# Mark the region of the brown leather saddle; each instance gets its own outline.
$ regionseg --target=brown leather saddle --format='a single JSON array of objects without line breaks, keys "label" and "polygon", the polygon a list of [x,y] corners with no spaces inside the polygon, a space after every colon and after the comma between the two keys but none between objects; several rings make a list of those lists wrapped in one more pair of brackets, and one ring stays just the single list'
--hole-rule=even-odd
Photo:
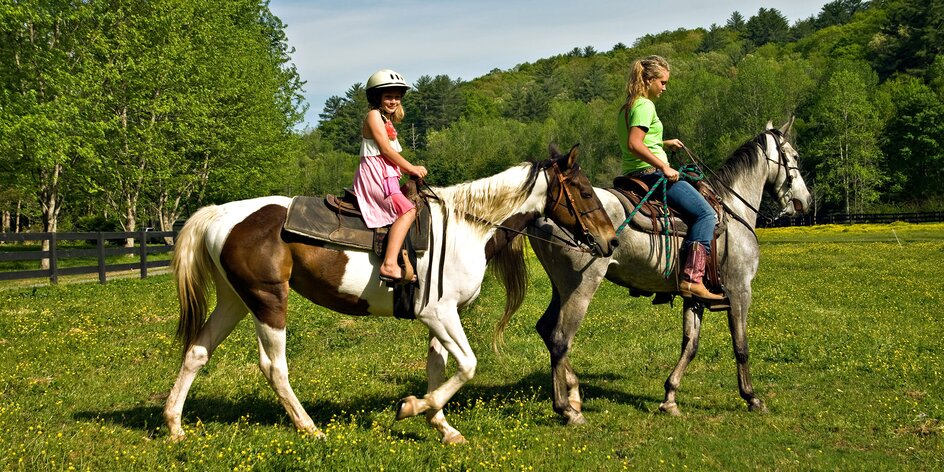
[{"label": "brown leather saddle", "polygon": [[[628,217],[638,205],[640,209],[634,214],[629,224],[632,229],[650,234],[665,235],[667,225],[668,235],[683,238],[687,235],[688,225],[675,214],[679,211],[663,204],[661,192],[657,189],[644,202],[643,199],[651,189],[640,179],[624,175],[615,177],[613,184],[614,188],[606,189],[614,194],[621,203]],[[707,265],[703,282],[711,289],[717,292],[723,289],[718,262],[717,239],[725,231],[727,220],[723,205],[720,197],[707,181],[702,179],[695,182],[694,186],[704,197],[717,214],[717,222],[713,236],[711,255]],[[673,294],[663,293],[655,294],[630,287],[630,295],[635,296],[655,296],[653,304],[671,303]],[[717,308],[708,306],[709,311],[720,311],[728,308]],[[664,209],[668,207],[668,219]]]},{"label": "brown leather saddle", "polygon": [[[638,231],[662,235],[666,234],[666,223],[668,227],[668,235],[683,237],[687,234],[688,228],[684,221],[675,214],[679,211],[668,206],[668,219],[664,207],[661,191],[657,189],[649,197],[635,214],[630,222],[630,226]],[[623,175],[615,178],[613,182],[614,188],[607,189],[619,199],[628,215],[638,206],[650,189],[641,179]],[[699,180],[694,185],[717,214],[717,224],[714,231],[714,238],[718,237],[726,229],[726,218],[720,198],[710,184],[703,180]]]},{"label": "brown leather saddle", "polygon": [[[283,230],[316,241],[359,249],[370,250],[379,256],[383,256],[383,245],[389,226],[371,229],[366,226],[357,203],[356,197],[351,190],[347,189],[340,198],[334,195],[327,195],[323,198],[319,197],[295,196],[289,207]],[[430,221],[429,207],[424,199],[419,197],[414,183],[410,181],[401,189],[405,195],[417,204],[417,217],[407,236],[418,253],[427,250],[429,245]]]}]

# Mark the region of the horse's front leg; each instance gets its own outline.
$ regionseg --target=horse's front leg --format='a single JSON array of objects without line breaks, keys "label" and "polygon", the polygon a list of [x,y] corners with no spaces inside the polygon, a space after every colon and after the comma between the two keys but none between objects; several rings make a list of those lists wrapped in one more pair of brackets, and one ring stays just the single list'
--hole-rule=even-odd
[{"label": "horse's front leg", "polygon": [[[445,423],[445,418],[441,411],[446,403],[475,373],[477,361],[461,325],[455,304],[447,307],[430,307],[417,317],[429,328],[431,336],[437,343],[430,342],[430,362],[434,363],[426,369],[430,372],[437,377],[430,377],[428,393],[421,398],[410,396],[402,399],[398,405],[396,419],[400,420],[431,411],[429,419],[432,426],[436,427],[436,419],[440,417],[449,429],[440,430],[443,435],[443,442],[463,442],[464,438],[459,432]],[[457,363],[456,373],[446,381],[442,381],[447,354],[453,356]],[[432,388],[433,383],[439,383],[436,387]]]},{"label": "horse's front leg", "polygon": [[[445,371],[448,358],[448,351],[445,350],[437,338],[430,333],[429,340],[429,345],[426,368],[428,380],[428,386],[427,393],[435,391],[445,380]],[[442,409],[431,409],[425,412],[428,424],[440,433],[444,444],[455,444],[467,442],[460,432],[447,423]]]},{"label": "horse's front leg", "polygon": [[[767,412],[767,408],[762,400],[755,394],[752,384],[749,362],[749,352],[747,336],[747,316],[750,303],[750,289],[740,292],[738,297],[732,297],[731,306],[728,315],[728,324],[732,340],[737,369],[738,383],[740,396],[747,402],[749,411],[760,412]],[[738,293],[733,291],[729,293]]]},{"label": "horse's front leg", "polygon": [[568,425],[580,425],[585,424],[586,420],[582,414],[582,402],[579,391],[579,381],[569,362],[568,354],[574,335],[579,327],[586,311],[586,304],[582,307],[575,307],[572,302],[566,311],[562,310],[560,293],[555,285],[550,303],[543,315],[536,324],[536,329],[544,341],[550,355],[553,390],[553,410],[563,416]]},{"label": "horse's front leg", "polygon": [[681,414],[676,402],[676,394],[685,371],[687,367],[697,354],[704,309],[701,305],[686,298],[683,305],[683,330],[680,357],[675,367],[665,382],[665,398],[658,408],[663,412],[676,417]]}]

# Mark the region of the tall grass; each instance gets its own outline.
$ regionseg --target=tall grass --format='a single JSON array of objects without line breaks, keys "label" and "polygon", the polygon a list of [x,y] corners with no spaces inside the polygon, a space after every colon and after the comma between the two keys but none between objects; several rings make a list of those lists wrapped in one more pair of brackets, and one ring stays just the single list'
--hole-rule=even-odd
[{"label": "tall grass", "polygon": [[179,367],[179,349],[173,342],[177,308],[171,277],[0,290],[0,470],[642,470],[931,470],[944,468],[944,349],[941,310],[944,305],[944,225],[898,225],[796,228],[761,230],[762,257],[749,324],[754,383],[771,412],[752,415],[738,396],[731,346],[724,315],[706,312],[700,352],[688,370],[679,393],[682,418],[658,414],[664,380],[678,357],[681,324],[678,309],[630,297],[625,289],[608,283],[602,285],[576,338],[571,358],[581,380],[587,426],[565,427],[551,409],[548,355],[532,327],[549,300],[550,286],[536,261],[531,260],[532,282],[527,299],[506,332],[506,346],[497,356],[490,351],[490,334],[505,301],[498,285],[488,279],[478,302],[462,315],[479,362],[476,376],[446,406],[447,417],[469,440],[469,444],[445,448],[420,417],[395,423],[393,407],[401,396],[425,393],[425,331],[418,322],[341,316],[292,296],[288,348],[291,380],[309,413],[328,435],[322,442],[297,434],[258,369],[253,329],[248,319],[238,326],[197,379],[185,407],[186,441],[168,442],[160,411]]}]

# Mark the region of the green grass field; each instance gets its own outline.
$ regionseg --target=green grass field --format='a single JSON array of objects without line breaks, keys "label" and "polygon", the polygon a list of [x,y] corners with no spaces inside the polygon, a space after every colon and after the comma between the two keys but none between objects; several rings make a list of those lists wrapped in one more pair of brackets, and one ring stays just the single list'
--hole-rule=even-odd
[{"label": "green grass field", "polygon": [[606,282],[600,289],[575,340],[571,360],[581,380],[587,426],[566,428],[551,409],[548,356],[533,326],[549,299],[550,287],[537,261],[529,260],[532,282],[526,302],[506,330],[506,347],[497,355],[490,351],[491,334],[505,301],[501,288],[489,277],[478,302],[462,315],[479,362],[476,376],[446,406],[446,415],[470,443],[445,447],[421,417],[395,423],[393,407],[401,396],[425,393],[425,331],[420,323],[390,319],[360,319],[335,314],[294,296],[290,310],[288,351],[292,385],[312,417],[328,435],[322,442],[296,433],[259,371],[252,322],[244,321],[224,343],[194,384],[184,411],[188,438],[180,444],[168,441],[160,410],[179,369],[179,348],[173,340],[178,308],[170,276],[34,288],[0,286],[0,470],[396,470],[944,470],[944,324],[944,224],[762,229],[762,257],[749,324],[753,384],[771,412],[751,414],[737,394],[735,368],[725,317],[706,312],[700,351],[683,380],[678,399],[683,417],[658,414],[663,382],[677,359],[681,326],[679,309],[629,297],[625,289]]}]

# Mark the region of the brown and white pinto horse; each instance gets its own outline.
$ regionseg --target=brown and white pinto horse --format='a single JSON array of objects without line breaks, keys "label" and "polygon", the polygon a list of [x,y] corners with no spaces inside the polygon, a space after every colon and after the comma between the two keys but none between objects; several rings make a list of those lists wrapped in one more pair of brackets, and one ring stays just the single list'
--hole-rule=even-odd
[{"label": "brown and white pinto horse", "polygon": [[[313,243],[281,231],[291,198],[267,197],[204,207],[193,215],[180,232],[173,262],[181,308],[177,337],[182,339],[184,354],[179,374],[166,402],[164,414],[172,439],[184,437],[181,421],[184,402],[196,375],[247,312],[252,312],[260,353],[259,366],[298,430],[318,436],[323,435],[303,408],[289,384],[286,357],[286,314],[290,288],[317,304],[347,315],[392,316],[393,291],[378,280],[379,259],[371,252]],[[475,373],[476,361],[457,312],[477,298],[487,266],[486,250],[497,249],[492,239],[500,222],[513,221],[520,228],[541,214],[571,231],[596,254],[608,258],[616,242],[615,230],[588,180],[577,165],[576,145],[567,156],[553,150],[551,159],[538,163],[522,163],[492,177],[432,190],[439,200],[430,199],[432,245],[417,257],[418,288],[415,307],[416,317],[430,329],[427,366],[428,392],[421,399],[410,395],[399,402],[397,420],[425,413],[428,423],[442,435],[442,443],[464,442],[462,434],[447,423],[442,410],[446,403]],[[216,287],[217,305],[207,319],[209,287]],[[445,379],[445,365],[450,354],[458,365],[453,377]],[[519,281],[505,281],[506,290],[523,291]],[[514,270],[497,270],[500,275]]]}]

